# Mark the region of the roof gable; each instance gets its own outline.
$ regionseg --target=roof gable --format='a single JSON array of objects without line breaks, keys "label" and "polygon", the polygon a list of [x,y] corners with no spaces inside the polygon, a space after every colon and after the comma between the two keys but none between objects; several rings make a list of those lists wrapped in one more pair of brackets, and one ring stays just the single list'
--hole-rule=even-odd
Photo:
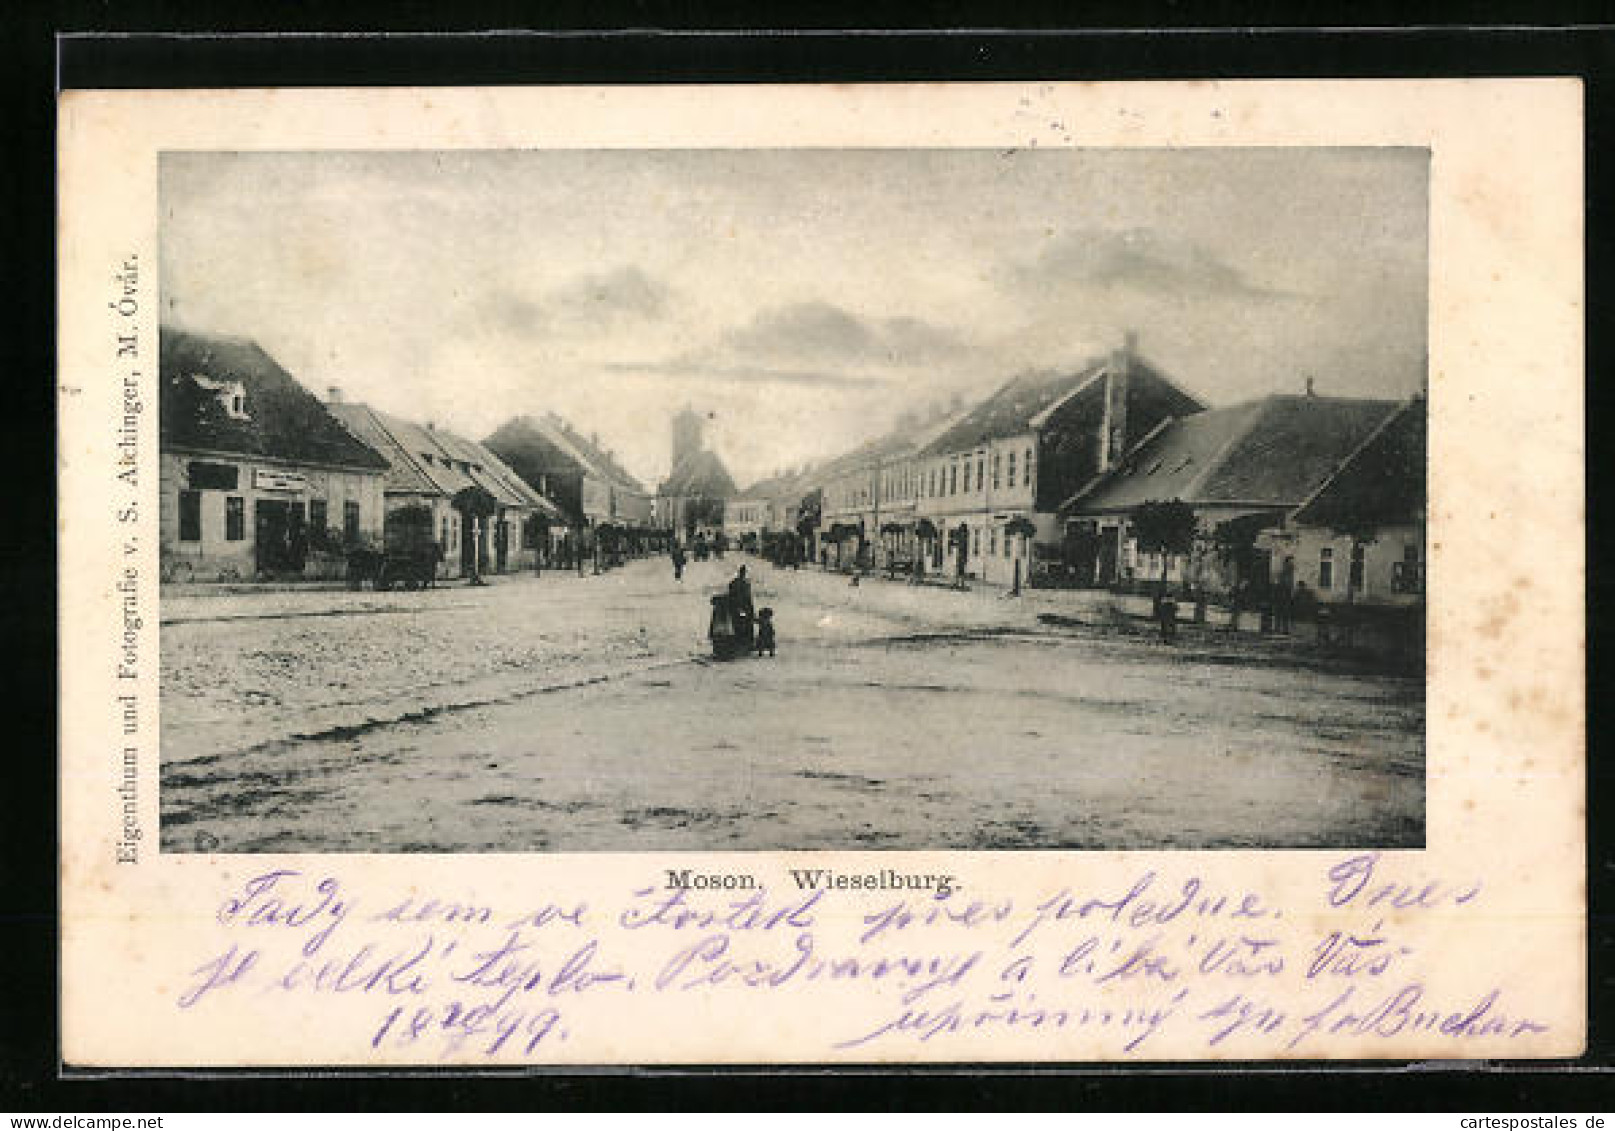
[{"label": "roof gable", "polygon": [[1426,508],[1427,446],[1427,406],[1423,398],[1415,398],[1388,418],[1309,499],[1293,517],[1298,524],[1324,526],[1339,530],[1398,525],[1414,525],[1422,519]]},{"label": "roof gable", "polygon": [[1120,513],[1149,501],[1181,500],[1192,505],[1239,504],[1292,508],[1304,501],[1395,408],[1393,402],[1337,398],[1272,396],[1238,405],[1197,413],[1171,422],[1126,455],[1118,466],[1068,502],[1065,508],[1080,513]]},{"label": "roof gable", "polygon": [[690,454],[674,468],[657,492],[665,496],[697,496],[727,498],[737,494],[734,481],[719,457],[713,452],[703,449]]},{"label": "roof gable", "polygon": [[1091,363],[1076,372],[1057,373],[1042,372],[1023,374],[1009,380],[924,447],[923,454],[934,455],[973,449],[993,440],[1022,434],[1035,430],[1034,420],[1057,408],[1059,404],[1082,389],[1102,371],[1103,363]]},{"label": "roof gable", "polygon": [[[328,412],[325,406],[255,343],[245,339],[198,334],[168,326],[160,327],[160,437],[164,449],[192,449],[272,458],[295,463],[344,467],[382,472],[390,466],[386,459]],[[238,410],[232,394],[237,387],[244,396]]]}]

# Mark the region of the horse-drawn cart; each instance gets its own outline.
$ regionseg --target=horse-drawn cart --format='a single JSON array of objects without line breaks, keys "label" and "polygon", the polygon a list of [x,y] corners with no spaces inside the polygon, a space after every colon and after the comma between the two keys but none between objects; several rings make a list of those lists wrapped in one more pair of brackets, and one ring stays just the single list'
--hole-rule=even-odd
[{"label": "horse-drawn cart", "polygon": [[409,506],[390,513],[386,519],[383,549],[357,548],[347,554],[347,580],[350,588],[361,589],[367,581],[376,591],[386,591],[396,587],[408,589],[427,588],[435,585],[438,565],[443,559],[442,545],[433,537],[432,512],[424,506]]}]

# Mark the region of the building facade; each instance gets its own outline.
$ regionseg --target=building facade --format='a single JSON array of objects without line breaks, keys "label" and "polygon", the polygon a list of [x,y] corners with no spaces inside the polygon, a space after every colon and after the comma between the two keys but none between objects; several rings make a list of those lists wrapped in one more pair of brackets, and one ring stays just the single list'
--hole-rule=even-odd
[{"label": "building facade", "polygon": [[384,457],[344,428],[312,395],[255,343],[242,339],[197,334],[166,326],[160,329],[160,551],[162,576],[167,581],[337,577],[345,575],[347,550],[378,545],[382,539]]},{"label": "building facade", "polygon": [[1059,513],[1062,502],[1114,466],[1124,451],[1172,419],[1201,411],[1204,405],[1138,356],[1130,334],[1124,348],[1071,374],[1030,374],[1012,379],[918,450],[899,482],[900,489],[914,494],[916,523],[923,519],[936,534],[926,540],[932,568],[1001,585],[1034,578],[1061,565],[1064,530]]},{"label": "building facade", "polygon": [[1427,403],[1421,396],[1399,407],[1282,525],[1259,535],[1259,544],[1276,561],[1278,574],[1310,589],[1320,603],[1409,608],[1424,603],[1427,517]]},{"label": "building facade", "polygon": [[649,528],[652,518],[652,500],[646,489],[617,463],[613,455],[600,445],[598,437],[585,438],[553,412],[540,417],[521,416],[511,419],[483,441],[483,446],[533,490],[560,508],[568,529],[555,531],[557,550],[571,544],[570,539],[592,545],[594,533],[605,528]]},{"label": "building facade", "polygon": [[[1083,549],[1076,564],[1082,583],[1109,585],[1160,581],[1225,594],[1243,582],[1261,588],[1284,581],[1294,564],[1275,560],[1261,532],[1281,526],[1396,409],[1395,402],[1309,395],[1275,395],[1170,421],[1129,450],[1113,468],[1069,499],[1061,509],[1071,542]],[[1194,528],[1189,549],[1168,551],[1140,546],[1134,519],[1142,507],[1152,503],[1181,503],[1193,512]]]},{"label": "building facade", "polygon": [[362,404],[345,402],[333,388],[326,408],[358,437],[383,455],[390,465],[385,478],[386,542],[396,545],[407,530],[424,525],[439,550],[438,577],[447,579],[482,573],[502,573],[537,568],[550,562],[550,530],[566,524],[559,508],[532,490],[488,448],[432,424],[422,425]]}]

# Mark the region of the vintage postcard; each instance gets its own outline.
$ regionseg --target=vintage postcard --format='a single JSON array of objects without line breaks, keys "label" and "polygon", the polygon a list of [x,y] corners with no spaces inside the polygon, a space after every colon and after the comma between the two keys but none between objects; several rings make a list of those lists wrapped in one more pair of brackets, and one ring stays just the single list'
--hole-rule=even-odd
[{"label": "vintage postcard", "polygon": [[1585,1039],[1582,88],[1574,79],[1537,80],[65,92],[60,108],[63,1060],[76,1067],[1195,1061],[1575,1057]]}]

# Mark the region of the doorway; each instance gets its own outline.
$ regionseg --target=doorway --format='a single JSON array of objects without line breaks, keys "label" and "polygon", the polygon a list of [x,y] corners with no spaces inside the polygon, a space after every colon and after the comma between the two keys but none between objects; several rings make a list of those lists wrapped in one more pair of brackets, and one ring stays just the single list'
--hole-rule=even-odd
[{"label": "doorway", "polygon": [[255,566],[259,573],[301,573],[306,562],[307,540],[305,506],[304,502],[279,499],[259,499],[254,502]]}]

